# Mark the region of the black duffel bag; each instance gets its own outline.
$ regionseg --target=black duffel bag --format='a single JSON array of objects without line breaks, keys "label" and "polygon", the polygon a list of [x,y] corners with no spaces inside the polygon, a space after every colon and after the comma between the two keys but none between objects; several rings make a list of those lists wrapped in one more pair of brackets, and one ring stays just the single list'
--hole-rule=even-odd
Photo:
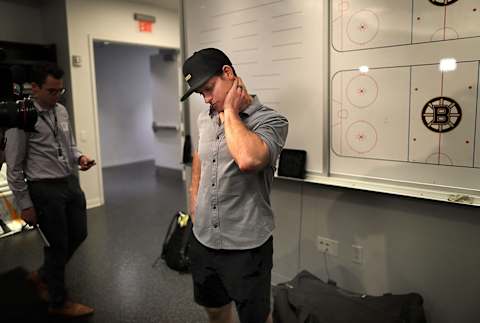
[{"label": "black duffel bag", "polygon": [[398,295],[386,294],[382,296],[372,296],[350,292],[324,282],[307,271],[302,271],[291,281],[273,287],[274,303],[274,310],[273,315],[274,323],[426,323],[423,307],[423,299],[419,294],[413,293]]}]

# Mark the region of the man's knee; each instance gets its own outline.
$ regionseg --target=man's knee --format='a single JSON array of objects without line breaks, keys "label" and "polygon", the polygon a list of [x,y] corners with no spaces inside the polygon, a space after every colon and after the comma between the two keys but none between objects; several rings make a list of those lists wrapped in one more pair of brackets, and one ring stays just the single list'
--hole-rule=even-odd
[{"label": "man's knee", "polygon": [[71,232],[70,231],[69,240],[69,251],[76,250],[88,236],[86,227],[81,227],[83,228],[77,228]]},{"label": "man's knee", "polygon": [[221,307],[215,308],[211,308],[205,307],[205,309],[208,315],[210,322],[231,322],[231,321],[233,317],[233,308],[232,303],[230,303],[226,305]]}]

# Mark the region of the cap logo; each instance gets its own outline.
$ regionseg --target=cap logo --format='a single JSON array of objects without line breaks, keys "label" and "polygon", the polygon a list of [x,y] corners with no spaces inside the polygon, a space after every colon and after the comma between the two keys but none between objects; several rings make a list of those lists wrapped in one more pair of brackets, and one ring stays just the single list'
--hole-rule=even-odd
[{"label": "cap logo", "polygon": [[187,74],[185,77],[185,81],[189,82],[188,81],[192,78],[192,75],[191,74]]}]

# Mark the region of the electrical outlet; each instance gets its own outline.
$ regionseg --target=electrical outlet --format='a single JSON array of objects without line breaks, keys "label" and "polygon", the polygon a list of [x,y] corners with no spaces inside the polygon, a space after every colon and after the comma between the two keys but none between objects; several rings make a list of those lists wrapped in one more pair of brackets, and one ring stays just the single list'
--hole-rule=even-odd
[{"label": "electrical outlet", "polygon": [[353,254],[352,261],[355,263],[359,264],[363,264],[364,260],[363,249],[363,247],[358,245],[352,245]]},{"label": "electrical outlet", "polygon": [[318,251],[323,253],[325,252],[330,255],[334,256],[338,256],[338,241],[337,241],[319,236],[317,236],[317,249]]}]

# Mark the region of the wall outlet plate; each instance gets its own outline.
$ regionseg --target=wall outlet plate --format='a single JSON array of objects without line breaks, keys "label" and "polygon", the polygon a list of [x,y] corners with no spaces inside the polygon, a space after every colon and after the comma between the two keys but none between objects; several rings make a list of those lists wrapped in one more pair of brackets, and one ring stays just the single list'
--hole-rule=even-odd
[{"label": "wall outlet plate", "polygon": [[325,253],[325,252],[329,255],[334,256],[338,256],[338,241],[326,238],[319,236],[317,236],[317,250],[320,252]]},{"label": "wall outlet plate", "polygon": [[364,260],[363,249],[363,247],[359,245],[352,245],[352,249],[353,253],[352,260],[353,262],[359,264],[363,264]]}]

